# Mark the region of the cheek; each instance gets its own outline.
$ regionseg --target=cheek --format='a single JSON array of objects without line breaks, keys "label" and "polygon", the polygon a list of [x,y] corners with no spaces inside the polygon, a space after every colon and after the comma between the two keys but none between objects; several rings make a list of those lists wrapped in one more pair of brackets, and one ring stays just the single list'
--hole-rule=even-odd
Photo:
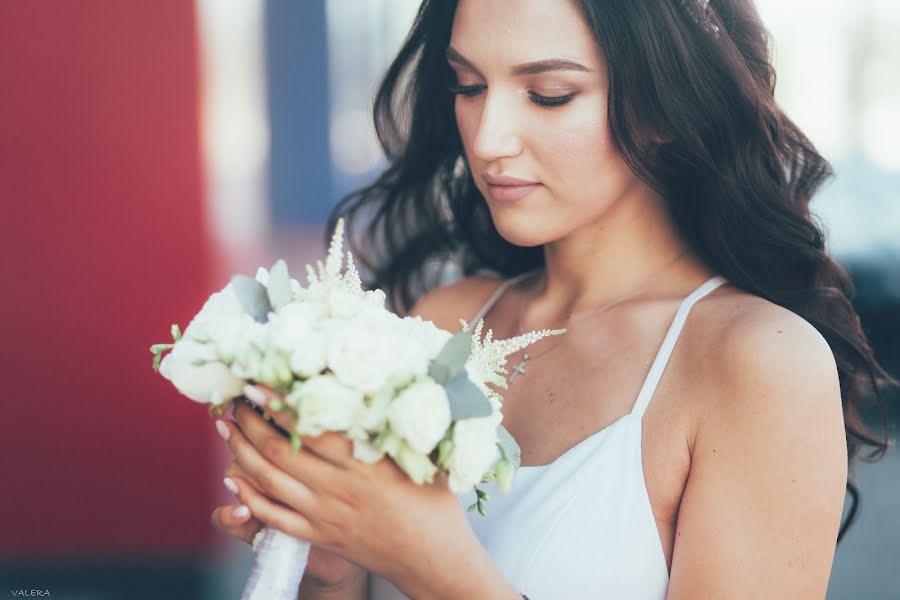
[{"label": "cheek", "polygon": [[552,171],[546,174],[552,186],[556,188],[561,196],[577,201],[601,202],[624,191],[633,175],[617,148],[609,130],[605,105],[599,102],[582,102],[543,129],[536,141],[540,149],[540,162]]}]

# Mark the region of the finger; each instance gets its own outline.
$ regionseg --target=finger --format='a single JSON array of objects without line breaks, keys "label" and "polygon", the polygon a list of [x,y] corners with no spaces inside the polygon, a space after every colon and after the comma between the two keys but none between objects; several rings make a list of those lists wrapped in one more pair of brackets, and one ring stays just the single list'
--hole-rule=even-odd
[{"label": "finger", "polygon": [[279,394],[270,388],[259,384],[253,385],[248,384],[243,387],[243,396],[254,405],[262,409],[266,417],[272,420],[280,427],[288,433],[294,430],[296,420],[290,412],[282,410],[274,410],[269,404],[274,400],[278,400],[284,407],[284,398]]},{"label": "finger", "polygon": [[[318,436],[301,435],[301,442],[322,457],[339,466],[347,466],[349,460],[353,458],[353,443],[346,436],[332,432],[325,432]],[[277,425],[289,433],[295,429],[296,419],[287,412],[273,411],[266,408],[270,400],[278,395],[268,388],[258,385],[254,386],[248,385],[244,387],[244,396],[253,403],[249,407],[255,409],[251,412],[262,410],[265,417],[271,417]],[[237,415],[241,412],[246,412],[247,405],[242,403],[236,403],[233,412],[237,421]]]},{"label": "finger", "polygon": [[326,431],[316,436],[305,435],[300,437],[302,444],[309,449],[330,462],[343,468],[347,468],[354,463],[350,462],[355,460],[353,456],[353,441],[343,434],[335,432]]},{"label": "finger", "polygon": [[255,536],[264,526],[262,522],[253,517],[249,507],[242,505],[227,505],[216,508],[211,515],[211,522],[216,528],[225,533],[250,544]]},{"label": "finger", "polygon": [[294,536],[308,541],[312,544],[320,543],[319,537],[311,522],[301,513],[274,502],[259,492],[248,481],[236,476],[234,480],[238,488],[238,496],[242,504],[248,507],[251,513],[266,526],[274,528]]},{"label": "finger", "polygon": [[[228,432],[228,443],[240,468],[262,493],[307,514],[315,511],[318,499],[314,489],[321,489],[329,477],[334,477],[338,469],[303,449],[295,455],[291,455],[290,443],[262,422],[258,415],[253,414],[245,420],[252,419],[252,426],[262,430],[257,432],[257,441],[252,443],[240,428],[233,423],[221,422]],[[239,476],[232,466],[227,474]],[[245,415],[253,411],[244,411]],[[282,464],[288,471],[282,470]]]},{"label": "finger", "polygon": [[291,442],[272,428],[260,415],[247,406],[236,405],[233,418],[244,434],[257,449],[272,462],[302,479],[300,475],[293,472],[287,465],[294,464],[294,458],[301,455],[315,458],[321,463],[337,468],[344,468],[352,455],[352,443],[341,435],[332,433],[327,439],[318,440],[309,436],[301,436],[301,448],[296,452],[291,446]]}]

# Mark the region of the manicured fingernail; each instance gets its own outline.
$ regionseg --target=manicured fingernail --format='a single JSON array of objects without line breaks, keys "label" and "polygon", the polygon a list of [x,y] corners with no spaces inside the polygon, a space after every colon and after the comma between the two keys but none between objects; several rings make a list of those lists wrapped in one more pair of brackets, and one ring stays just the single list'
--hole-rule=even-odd
[{"label": "manicured fingernail", "polygon": [[248,384],[244,386],[243,393],[246,398],[259,406],[264,407],[267,402],[267,398],[266,394],[254,386]]},{"label": "manicured fingernail", "polygon": [[230,432],[226,424],[221,420],[217,420],[215,424],[218,432],[221,437],[227,442],[230,437]]},{"label": "manicured fingernail", "polygon": [[233,510],[233,516],[237,518],[244,518],[249,516],[250,512],[249,508],[245,505],[241,505]]},{"label": "manicured fingernail", "polygon": [[234,481],[230,477],[225,477],[223,480],[225,487],[231,492],[236,495],[238,494],[238,489]]}]

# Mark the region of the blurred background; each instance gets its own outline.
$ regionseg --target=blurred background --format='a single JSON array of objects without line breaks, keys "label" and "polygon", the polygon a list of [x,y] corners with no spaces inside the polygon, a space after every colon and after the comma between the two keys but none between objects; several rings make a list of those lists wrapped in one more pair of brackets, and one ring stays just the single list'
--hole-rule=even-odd
[{"label": "blurred background", "polygon": [[[4,382],[0,443],[0,590],[46,590],[64,600],[237,598],[250,562],[247,546],[217,533],[208,523],[212,507],[233,501],[220,482],[228,457],[204,407],[190,403],[150,369],[149,344],[166,341],[171,322],[185,324],[212,290],[221,288],[233,272],[250,273],[282,256],[294,270],[324,255],[323,221],[337,198],[371,179],[385,166],[371,127],[370,102],[374,87],[411,23],[418,0],[154,0],[85,0],[79,2],[0,0],[0,376]],[[773,33],[780,102],[836,167],[837,176],[813,203],[829,233],[831,249],[851,271],[858,289],[856,304],[882,363],[900,376],[900,5],[892,0],[756,0]],[[863,498],[859,521],[837,550],[829,599],[900,599],[900,457],[894,447],[880,463],[855,467]],[[892,414],[894,437],[900,415]]]}]

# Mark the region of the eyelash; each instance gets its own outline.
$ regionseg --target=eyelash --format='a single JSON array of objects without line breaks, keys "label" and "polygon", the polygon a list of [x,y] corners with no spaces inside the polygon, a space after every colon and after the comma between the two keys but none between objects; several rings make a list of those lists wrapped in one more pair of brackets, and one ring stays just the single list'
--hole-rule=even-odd
[{"label": "eyelash", "polygon": [[[571,101],[574,97],[575,93],[566,94],[566,95],[553,97],[543,96],[532,91],[528,91],[528,95],[532,102],[539,105],[547,107],[555,107],[564,105]],[[485,89],[485,86],[481,85],[459,86],[451,85],[449,89],[451,93],[468,97],[473,97]]]}]

